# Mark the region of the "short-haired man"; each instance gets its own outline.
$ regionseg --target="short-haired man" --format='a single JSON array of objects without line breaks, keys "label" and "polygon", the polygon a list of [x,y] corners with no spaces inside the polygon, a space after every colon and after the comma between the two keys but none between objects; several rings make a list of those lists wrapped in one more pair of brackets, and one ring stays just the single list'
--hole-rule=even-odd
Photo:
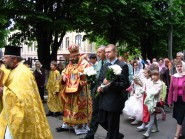
[{"label": "short-haired man", "polygon": [[[125,136],[119,132],[120,114],[122,110],[123,103],[123,90],[127,91],[126,90],[129,86],[128,71],[128,67],[125,63],[118,60],[117,55],[117,49],[115,45],[111,44],[109,44],[106,48],[105,50],[106,56],[108,60],[108,63],[103,67],[103,71],[101,77],[102,75],[104,80],[103,83],[108,86],[103,88],[100,86],[99,86],[97,91],[100,92],[99,114],[99,121],[101,126],[107,131],[108,131],[107,138],[110,139],[121,139]],[[115,64],[119,65],[122,69],[121,75],[115,80],[110,83],[107,79],[106,81],[106,73],[110,65],[114,65]]]},{"label": "short-haired man", "polygon": [[97,63],[97,58],[96,54],[92,54],[89,56],[89,60],[94,69],[96,70],[98,62]]}]

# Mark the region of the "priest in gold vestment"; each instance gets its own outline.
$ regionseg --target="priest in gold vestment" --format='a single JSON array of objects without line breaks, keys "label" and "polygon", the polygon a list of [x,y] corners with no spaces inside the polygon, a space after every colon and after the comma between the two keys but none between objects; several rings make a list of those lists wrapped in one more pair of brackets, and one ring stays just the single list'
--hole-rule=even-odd
[{"label": "priest in gold vestment", "polygon": [[[0,87],[4,86],[4,84],[8,77],[10,72],[10,70],[6,69],[5,65],[4,65],[3,61],[0,61],[1,64],[0,69]],[[2,96],[0,96],[0,114],[1,112],[3,107]]]},{"label": "priest in gold vestment", "polygon": [[11,69],[9,76],[4,85],[3,100],[3,109],[0,115],[0,139],[53,139],[50,129],[41,100],[39,94],[37,85],[33,75],[29,69],[24,65],[20,61],[22,60],[20,56],[20,47],[10,46],[5,46],[4,60],[6,68]]},{"label": "priest in gold vestment", "polygon": [[91,102],[90,91],[88,88],[87,83],[85,79],[85,75],[83,75],[84,69],[91,65],[79,54],[79,46],[74,44],[68,47],[68,49],[70,53],[70,62],[64,70],[63,69],[62,76],[62,97],[64,104],[64,108],[63,125],[60,127],[55,129],[59,132],[70,129],[74,130],[76,134],[83,134],[87,133],[88,129],[87,123],[91,117],[92,109]]},{"label": "priest in gold vestment", "polygon": [[58,70],[57,69],[57,62],[55,61],[51,61],[50,66],[51,69],[48,80],[46,87],[46,88],[48,92],[48,98],[47,103],[49,110],[49,111],[46,116],[53,116],[53,117],[61,115],[60,114],[60,113],[62,110],[61,95],[59,94],[60,90],[60,74]]}]

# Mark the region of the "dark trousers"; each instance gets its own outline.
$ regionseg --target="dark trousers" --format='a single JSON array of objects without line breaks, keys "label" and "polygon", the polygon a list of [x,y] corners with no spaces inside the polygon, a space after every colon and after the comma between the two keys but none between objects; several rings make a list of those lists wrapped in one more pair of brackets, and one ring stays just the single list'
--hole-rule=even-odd
[{"label": "dark trousers", "polygon": [[108,132],[108,139],[119,139],[119,130],[120,116],[120,112],[110,112],[102,110],[100,110],[99,113],[99,122],[102,127]]},{"label": "dark trousers", "polygon": [[93,138],[94,138],[94,134],[95,134],[98,128],[99,123],[98,119],[99,105],[99,97],[97,97],[93,99],[92,106],[92,116],[90,124],[90,132],[89,130],[86,136]]},{"label": "dark trousers", "polygon": [[42,100],[44,100],[44,87],[38,87],[41,99]]}]

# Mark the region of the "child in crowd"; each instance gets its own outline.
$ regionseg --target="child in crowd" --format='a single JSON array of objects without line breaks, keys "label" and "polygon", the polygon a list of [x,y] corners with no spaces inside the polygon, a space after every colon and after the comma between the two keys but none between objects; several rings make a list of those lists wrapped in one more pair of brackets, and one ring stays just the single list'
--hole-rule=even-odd
[{"label": "child in crowd", "polygon": [[139,130],[139,131],[143,131],[143,130],[147,129],[146,126],[150,119],[150,113],[148,112],[148,108],[144,103],[145,99],[147,95],[146,92],[146,88],[150,86],[151,86],[152,81],[151,78],[151,72],[149,68],[145,68],[143,74],[144,72],[144,76],[145,78],[143,82],[144,82],[143,85],[143,91],[144,89],[143,98],[143,115],[142,122],[143,122],[141,126],[137,127]]},{"label": "child in crowd", "polygon": [[157,108],[156,112],[159,114],[162,113],[162,120],[166,120],[166,114],[164,110],[164,108],[166,97],[167,91],[166,93],[167,87],[163,81],[162,82],[162,88],[160,96],[160,102],[157,103]]},{"label": "child in crowd", "polygon": [[[144,103],[148,108],[148,110],[150,114],[150,121],[148,125],[148,128],[145,134],[142,135],[146,138],[148,138],[149,137],[151,132],[159,132],[159,129],[157,121],[156,112],[157,103],[160,102],[160,96],[162,89],[163,84],[160,80],[160,78],[159,71],[155,70],[154,69],[151,73],[152,77],[152,82],[151,86],[147,87],[146,89],[147,95]],[[152,126],[155,124],[156,129],[154,130],[152,130]]]},{"label": "child in crowd", "polygon": [[143,114],[143,110],[142,103],[143,99],[142,98],[143,88],[143,84],[139,78],[140,77],[135,76],[134,79],[134,84],[131,92],[131,96],[129,98],[125,103],[125,106],[123,110],[123,113],[128,116],[133,118],[134,119],[136,120],[131,123],[131,124],[136,125],[134,124],[138,124],[138,122],[142,120]]},{"label": "child in crowd", "polygon": [[50,72],[46,88],[48,92],[48,98],[47,103],[49,110],[49,111],[46,116],[59,116],[61,111],[62,111],[61,105],[60,94],[59,95],[60,87],[60,74],[58,70],[57,69],[57,63],[56,61],[52,61],[50,64],[51,71]]}]

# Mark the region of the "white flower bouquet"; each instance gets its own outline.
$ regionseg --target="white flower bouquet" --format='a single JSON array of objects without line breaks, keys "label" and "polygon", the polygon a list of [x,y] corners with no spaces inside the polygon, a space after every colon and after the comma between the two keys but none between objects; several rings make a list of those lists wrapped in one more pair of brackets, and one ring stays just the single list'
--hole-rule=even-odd
[{"label": "white flower bouquet", "polygon": [[[119,78],[117,77],[121,74],[122,70],[122,68],[118,65],[117,64],[109,66],[106,74],[106,81],[107,79],[110,83],[111,82],[117,78]],[[105,86],[109,85],[108,83],[107,85],[101,84],[101,87],[105,87]]]},{"label": "white flower bouquet", "polygon": [[89,67],[84,69],[84,74],[86,77],[88,83],[91,84],[91,85],[96,83],[96,77],[97,73],[94,69],[93,67]]}]

